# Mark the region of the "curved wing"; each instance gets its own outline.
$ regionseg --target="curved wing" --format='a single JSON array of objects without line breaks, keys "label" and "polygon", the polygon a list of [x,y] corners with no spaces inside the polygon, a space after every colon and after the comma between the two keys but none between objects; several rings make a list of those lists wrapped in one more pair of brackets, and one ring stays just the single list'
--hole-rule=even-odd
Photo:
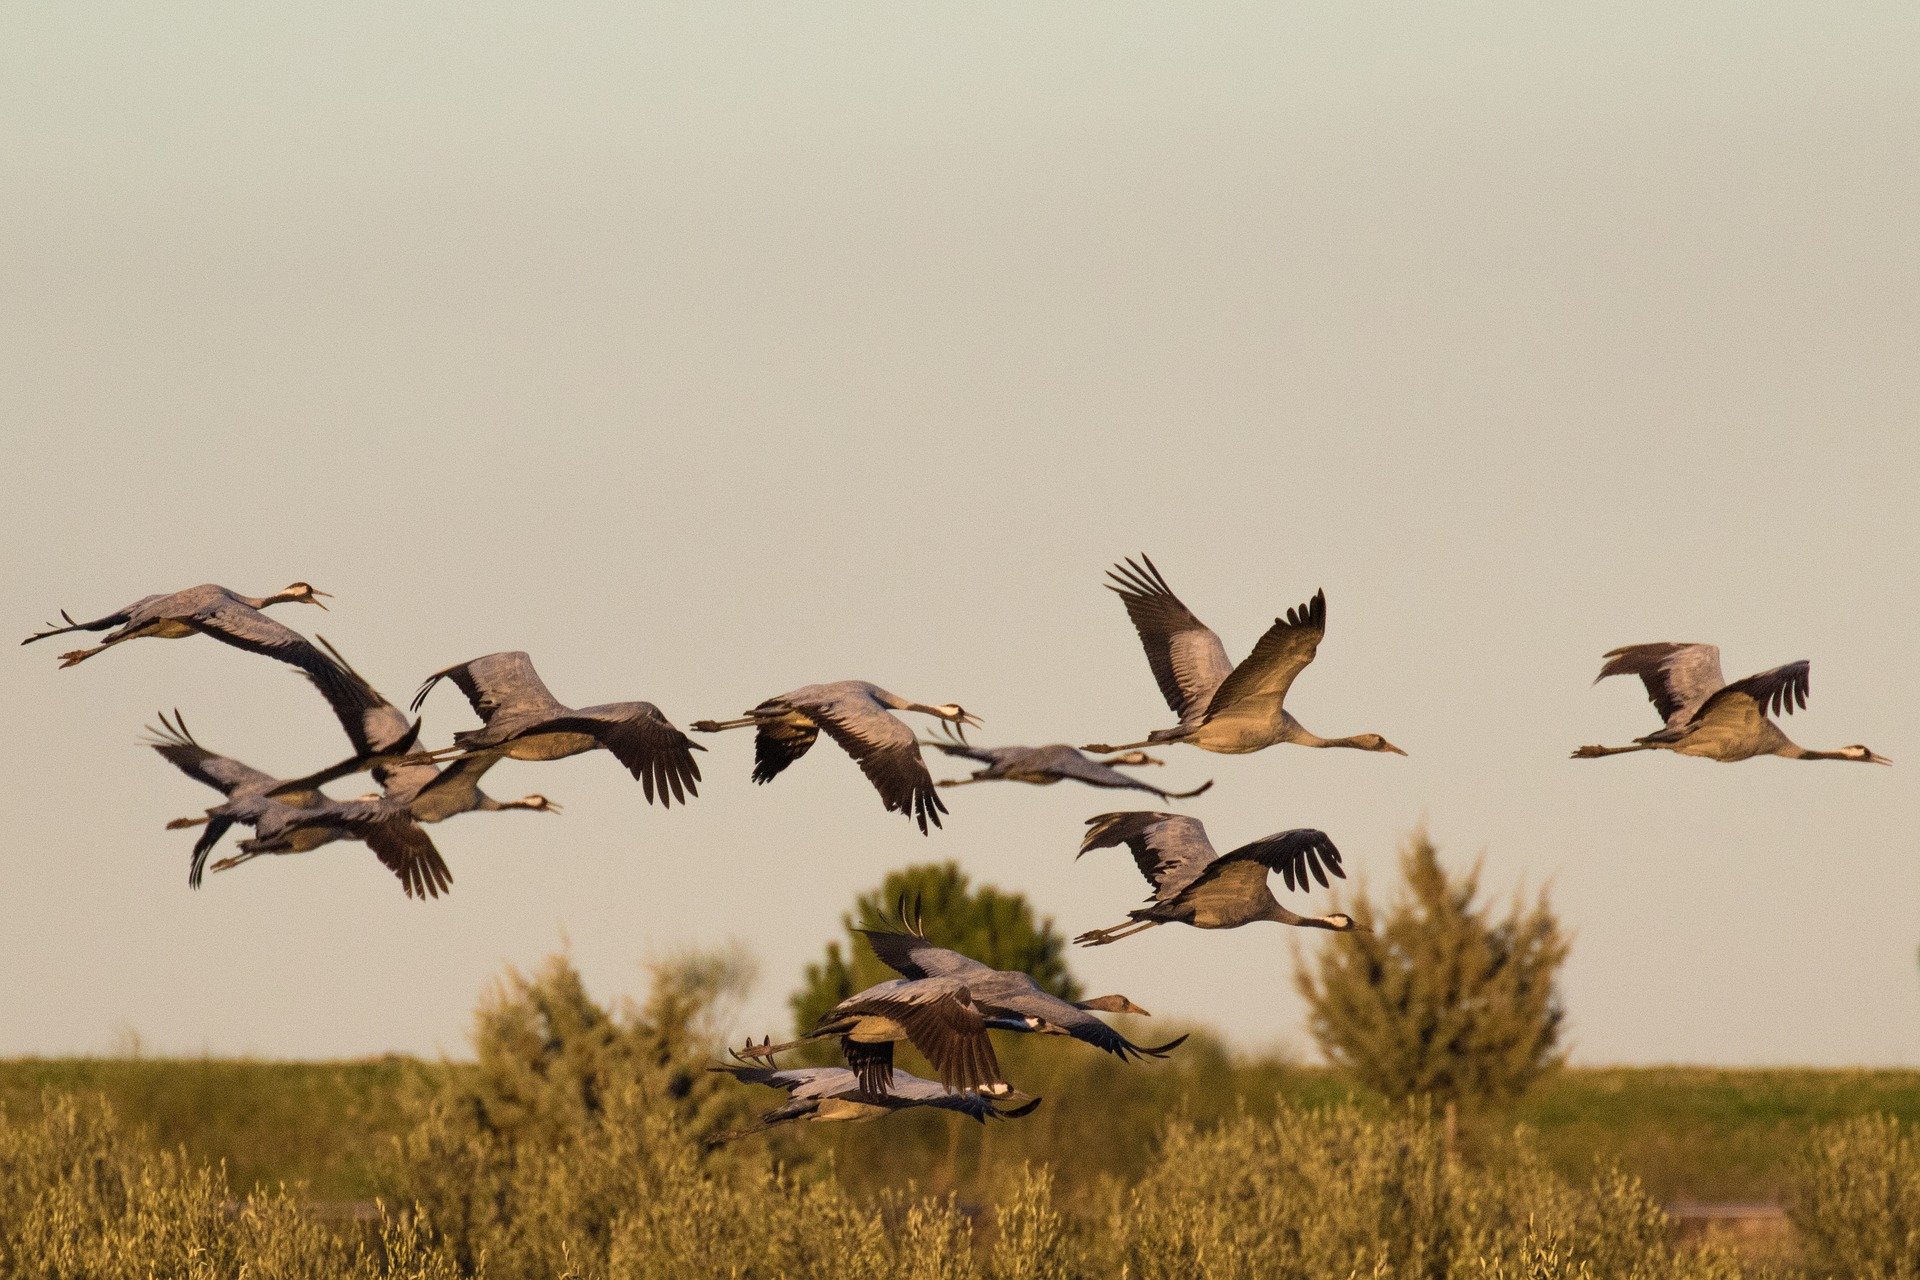
[{"label": "curved wing", "polygon": [[1203,874],[1217,857],[1201,823],[1194,818],[1160,812],[1132,811],[1102,814],[1087,820],[1088,829],[1076,858],[1091,850],[1124,844],[1129,848],[1139,869],[1152,888],[1154,901],[1171,901]]},{"label": "curved wing", "polygon": [[973,973],[991,973],[991,968],[958,952],[933,944],[917,931],[901,932],[888,929],[860,929],[877,957],[889,967],[909,979],[964,976]]},{"label": "curved wing", "polygon": [[1207,717],[1219,715],[1230,708],[1256,702],[1267,703],[1276,712],[1282,705],[1291,684],[1313,659],[1326,628],[1326,604],[1323,589],[1304,604],[1289,609],[1285,617],[1277,618],[1246,658],[1223,680],[1207,708]]},{"label": "curved wing", "polygon": [[704,749],[676,727],[651,703],[637,702],[589,707],[557,717],[541,726],[545,729],[588,733],[616,757],[642,785],[647,800],[667,807],[696,795],[700,772],[692,753]]},{"label": "curved wing", "polygon": [[1174,594],[1150,559],[1142,553],[1138,565],[1131,558],[1110,570],[1108,588],[1118,593],[1135,628],[1164,699],[1183,725],[1199,724],[1222,683],[1233,669],[1218,635],[1202,623]]},{"label": "curved wing", "polygon": [[1208,871],[1215,871],[1236,862],[1258,863],[1267,870],[1280,872],[1288,890],[1311,888],[1309,876],[1323,887],[1329,886],[1329,875],[1345,879],[1340,852],[1324,832],[1314,829],[1293,829],[1272,835],[1239,847],[1220,857]]},{"label": "curved wing", "polygon": [[1036,989],[996,1003],[995,1012],[1006,1011],[1034,1016],[1064,1031],[1076,1039],[1119,1057],[1124,1061],[1146,1057],[1163,1058],[1189,1037],[1184,1034],[1159,1046],[1141,1046],[1129,1040],[1090,1011],[1084,1010]]},{"label": "curved wing", "polygon": [[[829,1016],[837,1019],[848,1016],[877,1015],[896,1022],[913,1045],[930,1061],[947,1087],[975,1089],[1001,1082],[999,1066],[986,1030],[984,1015],[965,986],[936,981],[886,983],[843,1001]],[[888,1081],[876,1082],[882,1092]]]},{"label": "curved wing", "polygon": [[421,684],[409,707],[417,713],[429,692],[442,678],[451,678],[465,695],[476,715],[486,722],[504,710],[539,715],[566,710],[543,684],[525,651],[509,651],[487,655],[437,672]]},{"label": "curved wing", "polygon": [[360,826],[354,832],[400,880],[409,897],[437,897],[452,886],[452,875],[429,835],[409,816],[396,816]]},{"label": "curved wing", "polygon": [[767,783],[804,755],[818,738],[818,726],[810,718],[782,709],[780,716],[760,719],[756,729],[753,781],[758,784]]},{"label": "curved wing", "polygon": [[343,675],[350,697],[339,697],[317,678],[314,684],[327,699],[358,754],[370,758],[380,754],[410,749],[418,735],[418,725],[374,689],[322,635],[315,638]]},{"label": "curved wing", "polygon": [[1661,642],[1625,646],[1608,652],[1596,681],[1612,676],[1626,674],[1639,676],[1659,715],[1674,729],[1690,721],[1701,709],[1708,698],[1725,685],[1718,648],[1711,644]]},{"label": "curved wing", "polygon": [[190,734],[176,709],[173,722],[169,722],[165,712],[159,713],[160,727],[147,726],[147,731],[154,737],[146,744],[188,776],[229,796],[244,788],[263,790],[276,782],[272,776],[238,761],[203,748]]},{"label": "curved wing", "polygon": [[1805,707],[1810,685],[1810,663],[1801,660],[1743,678],[1725,686],[1711,695],[1692,718],[1695,724],[1723,714],[1740,714],[1731,704],[1741,701],[1751,702],[1760,714],[1789,714]]},{"label": "curved wing", "polygon": [[347,672],[302,635],[269,617],[263,612],[224,594],[181,618],[206,635],[237,648],[284,662],[303,671],[333,705],[354,702],[358,695]]},{"label": "curved wing", "polygon": [[792,703],[811,717],[853,758],[880,795],[887,810],[900,812],[917,822],[922,833],[941,824],[940,815],[946,812],[922,757],[918,742],[910,727],[870,700],[839,697],[797,700]]},{"label": "curved wing", "polygon": [[918,739],[921,747],[931,747],[950,757],[970,759],[984,764],[993,765],[998,763],[1009,754],[1025,750],[1021,748],[987,748],[972,745],[959,738],[950,724],[943,723],[948,735],[945,739]]}]

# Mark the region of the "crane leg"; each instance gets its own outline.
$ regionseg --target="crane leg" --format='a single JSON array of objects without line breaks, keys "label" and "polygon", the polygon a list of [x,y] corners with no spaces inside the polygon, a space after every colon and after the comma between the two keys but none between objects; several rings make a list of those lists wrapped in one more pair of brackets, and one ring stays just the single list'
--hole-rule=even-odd
[{"label": "crane leg", "polygon": [[1138,747],[1151,747],[1155,743],[1150,738],[1142,743],[1122,743],[1117,747],[1109,747],[1103,743],[1092,743],[1080,749],[1100,756],[1105,756],[1117,750],[1134,750]]},{"label": "crane leg", "polygon": [[178,818],[168,822],[165,829],[170,830],[185,829],[206,824],[211,819],[206,815],[192,818]]},{"label": "crane leg", "polygon": [[984,775],[974,775],[960,779],[938,780],[935,785],[942,787],[955,787],[988,780]]},{"label": "crane leg", "polygon": [[1212,787],[1214,781],[1208,780],[1197,787],[1186,791],[1172,792],[1150,787],[1145,784],[1134,784],[1142,789],[1147,790],[1165,799],[1181,799],[1192,798],[1204,793]]},{"label": "crane leg", "polygon": [[1621,747],[1610,747],[1599,745],[1581,746],[1573,752],[1571,758],[1578,759],[1590,759],[1632,752],[1656,749],[1649,744],[1635,744]]},{"label": "crane leg", "polygon": [[1134,920],[1116,926],[1087,932],[1073,939],[1077,945],[1094,946],[1112,943],[1163,923],[1157,920]]},{"label": "crane leg", "polygon": [[737,719],[722,721],[704,720],[693,722],[689,727],[696,731],[711,733],[758,724],[758,717],[746,716]]}]

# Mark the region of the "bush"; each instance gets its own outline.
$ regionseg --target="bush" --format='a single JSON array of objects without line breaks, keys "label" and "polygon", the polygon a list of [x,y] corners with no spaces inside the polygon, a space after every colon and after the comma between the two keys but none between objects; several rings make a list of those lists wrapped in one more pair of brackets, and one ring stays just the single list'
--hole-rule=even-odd
[{"label": "bush", "polygon": [[1787,1205],[1789,1217],[1799,1233],[1807,1275],[1821,1280],[1862,1277],[1890,1280],[1920,1280],[1920,1134],[1889,1116],[1878,1115],[1842,1122],[1820,1130],[1796,1159]]},{"label": "bush", "polygon": [[1505,916],[1496,920],[1477,902],[1480,865],[1455,880],[1440,864],[1434,843],[1421,831],[1409,839],[1400,856],[1408,894],[1387,914],[1378,913],[1362,890],[1350,911],[1362,929],[1334,935],[1320,952],[1316,973],[1296,954],[1298,988],[1309,1004],[1309,1028],[1328,1061],[1391,1100],[1427,1097],[1445,1102],[1508,1103],[1564,1058],[1556,1049],[1564,1015],[1555,980],[1569,946],[1543,894],[1529,907],[1516,898]]},{"label": "bush", "polygon": [[193,1164],[180,1152],[154,1151],[141,1135],[122,1128],[104,1102],[51,1097],[33,1123],[15,1124],[0,1113],[0,1279],[148,1280],[152,1277],[211,1280],[242,1276],[273,1280],[451,1280],[459,1274],[451,1259],[428,1243],[412,1217],[379,1213],[376,1240],[349,1239],[312,1220],[285,1189],[235,1199],[220,1168]]}]

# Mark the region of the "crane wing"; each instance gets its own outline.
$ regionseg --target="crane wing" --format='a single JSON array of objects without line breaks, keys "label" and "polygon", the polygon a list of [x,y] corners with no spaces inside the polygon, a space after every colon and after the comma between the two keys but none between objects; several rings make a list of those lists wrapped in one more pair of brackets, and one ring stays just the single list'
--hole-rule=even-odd
[{"label": "crane wing", "polygon": [[887,810],[901,812],[916,822],[924,835],[930,825],[939,827],[945,810],[923,758],[915,735],[907,725],[869,699],[833,698],[794,700],[793,704],[815,720],[856,762],[882,798]]},{"label": "crane wing", "polygon": [[754,783],[766,784],[804,755],[818,738],[818,725],[807,716],[789,711],[783,706],[778,706],[778,715],[760,719],[756,727]]},{"label": "crane wing", "polygon": [[303,671],[332,704],[353,703],[358,696],[346,671],[303,636],[258,610],[224,594],[180,619],[206,635],[237,648],[285,662]]},{"label": "crane wing", "polygon": [[416,820],[433,823],[475,808],[480,798],[479,783],[483,775],[504,757],[504,749],[489,749],[458,757],[442,767],[426,764],[404,764],[376,767],[373,775],[390,797],[404,800]]},{"label": "crane wing", "polygon": [[683,803],[696,794],[700,774],[693,752],[703,749],[675,726],[651,703],[633,702],[583,708],[543,723],[542,730],[587,732],[616,757],[642,785],[647,799],[669,808],[674,801]]},{"label": "crane wing", "polygon": [[[936,980],[886,982],[841,1002],[827,1017],[834,1019],[871,1015],[884,1017],[898,1024],[914,1047],[926,1057],[947,1087],[972,1089],[1001,1082],[999,1068],[986,1028],[984,1014],[964,985]],[[883,1093],[891,1079],[890,1057],[887,1076],[871,1085],[863,1079],[863,1087]]]},{"label": "crane wing", "polygon": [[1201,876],[1217,855],[1198,819],[1161,812],[1131,811],[1101,814],[1087,820],[1088,828],[1077,857],[1095,849],[1125,844],[1151,887],[1155,901],[1170,901]]},{"label": "crane wing", "polygon": [[420,686],[411,704],[411,710],[418,712],[428,693],[440,679],[451,678],[465,695],[476,715],[486,722],[505,710],[536,715],[566,710],[544,685],[525,651],[510,651],[487,655],[446,669],[431,676]]},{"label": "crane wing", "polygon": [[1219,716],[1229,708],[1259,702],[1268,704],[1272,712],[1278,712],[1293,681],[1315,656],[1326,627],[1326,604],[1323,589],[1308,601],[1289,610],[1283,618],[1277,618],[1250,653],[1220,684],[1206,710],[1207,717]]},{"label": "crane wing", "polygon": [[1804,659],[1743,678],[1721,688],[1708,698],[1692,719],[1696,724],[1721,716],[1745,714],[1735,704],[1749,701],[1760,714],[1789,714],[1805,707],[1809,689],[1810,664]]},{"label": "crane wing", "polygon": [[1280,872],[1288,890],[1311,888],[1309,876],[1323,887],[1329,886],[1329,875],[1345,879],[1340,852],[1325,833],[1315,829],[1294,829],[1268,836],[1235,849],[1217,859],[1208,870],[1209,874],[1221,873],[1233,863],[1257,863],[1268,871]]},{"label": "crane wing", "polygon": [[1725,685],[1718,647],[1710,644],[1659,642],[1626,646],[1609,651],[1596,681],[1615,675],[1637,675],[1642,681],[1650,699],[1669,728],[1677,728],[1691,721],[1711,696]]},{"label": "crane wing", "polygon": [[174,721],[169,723],[164,712],[160,714],[160,728],[148,726],[147,731],[154,736],[147,744],[170,763],[190,777],[229,796],[242,788],[263,789],[276,782],[272,776],[233,759],[204,748],[189,733],[176,712]]},{"label": "crane wing", "polygon": [[412,818],[404,814],[366,823],[350,822],[355,835],[369,846],[383,864],[399,878],[408,897],[437,897],[452,886],[452,875],[430,837]]},{"label": "crane wing", "polygon": [[972,973],[992,972],[990,967],[948,948],[937,946],[918,934],[879,929],[860,929],[878,959],[908,979],[963,976]]},{"label": "crane wing", "polygon": [[1199,723],[1222,683],[1233,669],[1218,635],[1203,624],[1174,594],[1150,559],[1143,554],[1137,564],[1131,558],[1110,570],[1108,587],[1119,595],[1136,630],[1163,697],[1184,726]]},{"label": "crane wing", "polygon": [[997,1014],[1031,1015],[1061,1029],[1076,1039],[1126,1060],[1141,1057],[1164,1057],[1188,1038],[1185,1034],[1160,1046],[1142,1046],[1131,1041],[1089,1010],[1082,1009],[1036,988],[1032,991],[995,1002],[991,1011]]}]

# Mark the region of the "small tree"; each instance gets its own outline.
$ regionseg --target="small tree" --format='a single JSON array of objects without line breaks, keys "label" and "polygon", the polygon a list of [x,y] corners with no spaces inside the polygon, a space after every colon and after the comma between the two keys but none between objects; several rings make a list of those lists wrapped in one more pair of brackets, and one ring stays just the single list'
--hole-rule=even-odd
[{"label": "small tree", "polygon": [[888,874],[880,886],[857,897],[853,910],[841,918],[846,941],[829,941],[823,961],[807,966],[803,984],[790,999],[798,1031],[810,1030],[827,1010],[861,989],[896,976],[855,933],[856,926],[893,918],[903,897],[910,907],[917,901],[926,933],[933,940],[998,969],[1017,970],[1031,974],[1043,988],[1066,999],[1079,999],[1081,989],[1067,968],[1065,939],[1055,931],[1051,920],[1038,920],[1025,897],[989,886],[971,889],[968,878],[955,863],[914,865]]},{"label": "small tree", "polygon": [[1418,831],[1403,846],[1400,861],[1408,892],[1387,914],[1378,914],[1362,890],[1350,909],[1361,930],[1333,936],[1311,968],[1296,950],[1296,985],[1309,1004],[1309,1027],[1327,1060],[1388,1098],[1430,1097],[1446,1105],[1508,1102],[1565,1057],[1557,1048],[1564,1015],[1555,979],[1570,947],[1542,892],[1530,906],[1516,896],[1505,916],[1496,920],[1478,898],[1480,862],[1458,879],[1449,877],[1425,831]]}]

